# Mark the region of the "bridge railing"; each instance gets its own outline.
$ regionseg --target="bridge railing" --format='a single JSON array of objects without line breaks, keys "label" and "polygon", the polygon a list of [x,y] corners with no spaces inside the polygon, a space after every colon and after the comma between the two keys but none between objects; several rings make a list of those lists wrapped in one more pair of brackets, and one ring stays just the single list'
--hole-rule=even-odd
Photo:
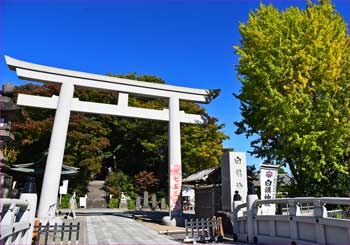
[{"label": "bridge railing", "polygon": [[22,245],[27,244],[31,244],[32,235],[35,216],[36,202],[36,194],[24,194],[20,199],[16,199],[0,198],[0,211],[1,215],[0,226],[0,244],[20,244]]},{"label": "bridge railing", "polygon": [[[328,197],[318,198],[287,198],[281,199],[259,200],[255,195],[255,199],[245,204],[238,205],[233,212],[233,226],[234,238],[239,241],[255,243],[275,243],[292,244],[307,243],[330,244],[350,244],[350,219],[338,218],[329,217],[325,204],[350,206],[350,198],[332,198]],[[263,214],[263,210],[262,205],[283,205],[287,207],[287,211],[279,214]],[[301,205],[307,203],[313,204],[310,212],[304,213],[301,212]],[[238,215],[244,207],[248,209],[245,215]]]}]

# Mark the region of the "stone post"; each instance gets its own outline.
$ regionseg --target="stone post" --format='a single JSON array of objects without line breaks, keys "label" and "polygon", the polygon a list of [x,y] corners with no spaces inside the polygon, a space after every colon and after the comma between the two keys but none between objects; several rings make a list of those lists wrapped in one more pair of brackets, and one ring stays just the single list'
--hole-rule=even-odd
[{"label": "stone post", "polygon": [[43,219],[54,218],[49,215],[55,212],[57,203],[57,197],[59,188],[61,171],[62,168],[64,152],[69,122],[71,107],[74,91],[74,85],[70,83],[62,83],[55,116],[51,137],[45,171],[43,180],[40,200],[38,212],[38,217]]},{"label": "stone post", "polygon": [[162,210],[166,208],[166,202],[165,198],[161,198],[161,204],[160,209],[162,209]]},{"label": "stone post", "polygon": [[247,219],[248,237],[248,242],[250,243],[254,243],[255,227],[254,222],[255,224],[254,220],[257,214],[257,207],[256,209],[253,205],[254,203],[258,198],[259,197],[255,194],[252,194],[247,196],[247,207],[248,215]]},{"label": "stone post", "polygon": [[327,216],[327,210],[326,208],[321,201],[322,200],[315,200],[313,201],[314,209],[314,216],[318,218],[326,218]]},{"label": "stone post", "polygon": [[[244,202],[240,200],[241,201],[233,201],[233,210],[235,210],[237,206],[244,203]],[[242,217],[243,215],[243,211],[241,208],[241,210],[237,212],[237,217]]]},{"label": "stone post", "polygon": [[[317,243],[320,244],[325,244],[327,243],[326,238],[326,234],[324,225],[321,221],[320,223],[321,219],[328,217],[327,216],[327,210],[326,208],[321,201],[322,200],[315,200],[313,201],[314,209],[314,213],[316,224],[315,223],[316,229],[316,233]],[[349,236],[350,234],[350,229],[349,231]]]},{"label": "stone post", "polygon": [[137,196],[136,199],[136,210],[140,210],[141,208],[141,200],[140,196]]},{"label": "stone post", "polygon": [[297,240],[299,238],[298,233],[298,229],[295,217],[301,215],[300,207],[298,203],[297,204],[295,200],[289,200],[288,203],[289,218],[290,228],[290,235],[291,239]]},{"label": "stone post", "polygon": [[156,194],[152,194],[152,209],[154,210],[158,208],[157,205],[157,199]]},{"label": "stone post", "polygon": [[247,186],[247,181],[246,158],[246,154],[243,152],[225,152],[221,158],[221,164],[222,196],[221,194],[222,202],[222,211],[233,212],[233,199],[236,191],[238,191],[242,201],[246,203],[248,189]]},{"label": "stone post", "polygon": [[144,195],[143,206],[145,208],[149,208],[149,201],[148,192],[146,191],[144,191]]}]

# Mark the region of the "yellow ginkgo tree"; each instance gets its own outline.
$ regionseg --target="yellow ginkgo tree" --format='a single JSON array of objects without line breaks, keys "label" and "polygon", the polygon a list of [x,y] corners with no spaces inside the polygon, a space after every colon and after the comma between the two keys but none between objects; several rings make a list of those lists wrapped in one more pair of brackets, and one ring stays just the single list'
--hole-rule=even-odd
[{"label": "yellow ginkgo tree", "polygon": [[350,144],[350,39],[345,21],[340,14],[336,12],[330,1],[322,1],[315,3],[308,1],[305,9],[293,7],[280,11],[271,5],[268,6],[261,4],[259,8],[249,14],[249,20],[245,23],[240,23],[241,43],[234,48],[239,56],[239,62],[236,66],[242,86],[240,93],[235,95],[241,102],[241,108],[242,120],[236,123],[238,134],[244,134],[248,137],[255,136],[255,140],[251,142],[253,153],[257,156],[265,158],[269,161],[289,167],[296,184],[296,195],[349,195]]}]

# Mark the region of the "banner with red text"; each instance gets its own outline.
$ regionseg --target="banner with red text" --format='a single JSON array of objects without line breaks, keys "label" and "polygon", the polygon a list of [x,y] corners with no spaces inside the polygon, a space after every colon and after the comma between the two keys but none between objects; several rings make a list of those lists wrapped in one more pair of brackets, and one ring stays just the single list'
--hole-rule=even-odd
[{"label": "banner with red text", "polygon": [[182,172],[181,165],[179,164],[175,164],[170,166],[170,201],[169,205],[170,207],[170,211],[174,216],[181,215],[182,211],[181,189],[182,185]]}]

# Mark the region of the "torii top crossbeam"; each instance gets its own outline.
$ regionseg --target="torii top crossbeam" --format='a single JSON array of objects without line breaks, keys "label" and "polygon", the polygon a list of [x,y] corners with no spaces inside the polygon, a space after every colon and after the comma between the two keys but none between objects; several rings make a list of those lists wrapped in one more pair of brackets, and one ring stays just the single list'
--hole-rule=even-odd
[{"label": "torii top crossbeam", "polygon": [[68,81],[77,86],[99,89],[103,89],[140,95],[148,97],[163,97],[168,98],[175,96],[182,100],[204,103],[210,103],[212,99],[218,96],[221,90],[216,89],[197,89],[163,84],[159,84],[134,80],[100,75],[52,67],[30,63],[25,61],[18,60],[8,56],[5,56],[6,62],[11,70],[15,70],[19,78],[36,81],[62,83]]}]

